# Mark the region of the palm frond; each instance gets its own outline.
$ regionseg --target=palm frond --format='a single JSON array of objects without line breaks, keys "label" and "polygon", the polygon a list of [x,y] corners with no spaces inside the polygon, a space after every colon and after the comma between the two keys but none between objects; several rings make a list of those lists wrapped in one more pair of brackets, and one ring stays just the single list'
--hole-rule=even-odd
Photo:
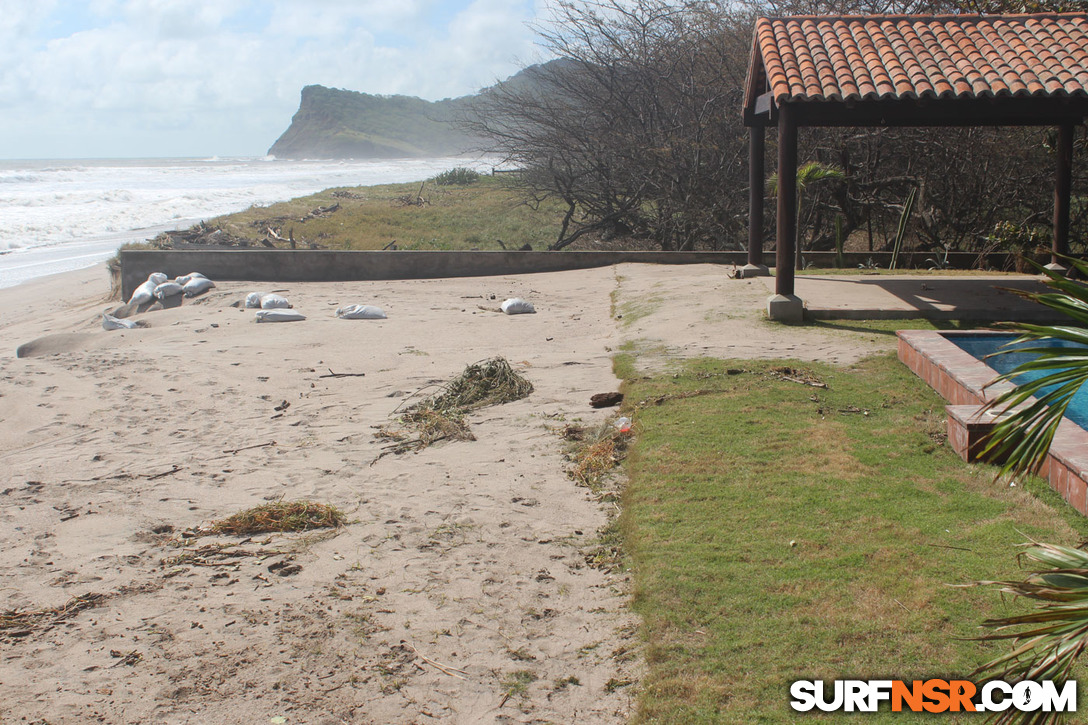
[{"label": "palm frond", "polygon": [[[1073,397],[1088,380],[1088,288],[1040,265],[1030,262],[1048,278],[1046,284],[1056,292],[1037,293],[1016,292],[1023,296],[1071,318],[1074,324],[1044,325],[1025,323],[1011,323],[1002,326],[1020,333],[1016,340],[993,354],[998,356],[1015,353],[1035,356],[1010,371],[999,376],[987,386],[1006,382],[1014,385],[988,402],[985,409],[1002,411],[1003,415],[984,441],[982,458],[1004,462],[1000,473],[1018,476],[1039,470],[1045,461],[1057,430]],[[1066,257],[1068,263],[1088,278],[1088,264]],[[1035,344],[1058,340],[1074,345],[1063,347]],[[1040,375],[1035,380],[1025,381],[1021,377],[1025,372]]]},{"label": "palm frond", "polygon": [[[1043,543],[1031,543],[1019,557],[1033,568],[1022,581],[985,581],[976,584],[998,586],[1005,593],[1041,602],[1041,606],[1030,613],[986,620],[982,625],[993,630],[993,634],[977,637],[982,641],[1013,640],[1013,649],[977,668],[971,678],[1000,678],[1012,683],[1028,680],[1053,680],[1060,688],[1069,677],[1075,663],[1088,645],[1088,553],[1078,549]],[[1059,713],[1031,713],[1006,710],[991,721],[1000,725],[1052,725],[1063,720]]]},{"label": "palm frond", "polygon": [[806,188],[810,183],[831,178],[836,179],[841,179],[845,176],[843,171],[835,167],[813,161],[802,165],[797,171],[797,181],[801,189]]}]

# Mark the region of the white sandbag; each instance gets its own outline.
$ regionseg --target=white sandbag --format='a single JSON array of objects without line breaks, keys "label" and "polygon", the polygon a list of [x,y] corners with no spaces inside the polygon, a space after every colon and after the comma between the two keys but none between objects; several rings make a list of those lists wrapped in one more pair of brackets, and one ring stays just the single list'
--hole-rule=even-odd
[{"label": "white sandbag", "polygon": [[504,301],[501,305],[502,312],[509,315],[520,314],[535,313],[535,308],[531,303],[519,298],[512,298]]},{"label": "white sandbag", "polygon": [[211,280],[201,277],[195,277],[183,285],[183,292],[186,297],[193,297],[201,294],[215,287],[215,284]]},{"label": "white sandbag", "polygon": [[167,275],[160,272],[149,274],[148,281],[153,282],[156,286],[165,282],[169,279]]},{"label": "white sandbag", "polygon": [[277,294],[266,294],[260,298],[260,305],[262,309],[289,309],[291,306],[287,299]]},{"label": "white sandbag", "polygon": [[261,306],[262,293],[256,292],[251,292],[246,296],[244,304],[246,308],[253,309],[259,309]]},{"label": "white sandbag", "polygon": [[341,319],[385,319],[387,314],[379,307],[368,305],[353,304],[343,307],[337,309],[336,316]]},{"label": "white sandbag", "polygon": [[151,301],[153,297],[154,290],[158,283],[153,283],[150,279],[137,287],[134,291],[129,301],[130,304],[141,305]]},{"label": "white sandbag", "polygon": [[281,308],[274,308],[255,311],[256,322],[278,322],[297,321],[306,320],[305,316],[298,312],[293,310]]},{"label": "white sandbag", "polygon": [[175,295],[182,294],[183,290],[182,286],[174,282],[164,282],[156,287],[153,294],[157,299],[162,300]]},{"label": "white sandbag", "polygon": [[136,322],[129,320],[115,317],[107,313],[103,313],[102,326],[104,330],[133,329],[138,326]]},{"label": "white sandbag", "polygon": [[198,272],[190,272],[189,274],[177,277],[174,281],[184,286],[194,279],[206,279],[206,276]]}]

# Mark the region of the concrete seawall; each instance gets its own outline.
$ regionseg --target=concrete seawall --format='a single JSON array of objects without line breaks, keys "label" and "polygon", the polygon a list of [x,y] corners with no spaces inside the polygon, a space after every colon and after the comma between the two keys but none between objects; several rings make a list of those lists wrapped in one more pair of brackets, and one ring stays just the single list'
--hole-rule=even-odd
[{"label": "concrete seawall", "polygon": [[196,270],[215,280],[240,280],[265,282],[354,281],[484,276],[550,272],[599,267],[622,263],[691,264],[745,264],[746,252],[666,252],[622,251],[611,252],[559,251],[536,252],[500,251],[342,251],[282,250],[218,250],[137,250],[121,252],[123,298],[127,300],[135,289],[153,272],[162,272],[173,278]]},{"label": "concrete seawall", "polygon": [[[153,272],[162,272],[173,278],[196,270],[215,280],[240,280],[260,282],[349,281],[485,276],[550,272],[606,266],[623,263],[744,265],[747,261],[747,252],[577,251],[376,251],[186,249],[182,250],[134,250],[121,252],[121,284],[125,300]],[[984,261],[991,270],[1011,269],[1015,262],[1012,255],[1001,253],[983,255],[955,252],[942,259],[953,269],[973,269]],[[860,253],[844,253],[842,262],[846,268],[875,265],[886,269],[892,257],[888,252]],[[900,256],[902,271],[933,266],[935,254],[910,251]],[[805,252],[805,259],[817,267],[835,267],[837,262],[835,252]],[[764,252],[764,262],[773,267],[775,260],[774,252]]]}]

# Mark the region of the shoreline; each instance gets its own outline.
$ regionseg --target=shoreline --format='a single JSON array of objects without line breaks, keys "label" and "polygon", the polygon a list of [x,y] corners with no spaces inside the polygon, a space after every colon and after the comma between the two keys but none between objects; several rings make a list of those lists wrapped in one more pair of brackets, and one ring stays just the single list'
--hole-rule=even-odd
[{"label": "shoreline", "polygon": [[0,212],[0,248],[9,253],[0,254],[0,285],[7,287],[38,275],[35,267],[50,267],[49,272],[80,265],[65,257],[109,258],[125,243],[143,241],[161,231],[186,228],[202,220],[305,197],[331,188],[407,182],[430,176],[448,167],[454,160],[442,158],[389,161],[268,161],[258,157],[231,158],[139,159],[0,161],[0,177],[8,204]]}]

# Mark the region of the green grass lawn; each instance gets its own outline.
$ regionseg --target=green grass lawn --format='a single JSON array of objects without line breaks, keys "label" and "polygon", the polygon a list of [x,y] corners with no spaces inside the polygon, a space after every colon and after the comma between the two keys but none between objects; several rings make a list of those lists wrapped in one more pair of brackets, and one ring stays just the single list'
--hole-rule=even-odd
[{"label": "green grass lawn", "polygon": [[[634,416],[636,439],[625,465],[629,479],[619,526],[635,583],[633,607],[643,619],[648,670],[639,695],[636,723],[790,723],[810,717],[789,710],[788,684],[795,679],[964,677],[1004,648],[967,639],[980,634],[979,622],[1019,607],[986,588],[955,588],[948,585],[1016,576],[1016,546],[1030,539],[1076,545],[1088,531],[1088,524],[1037,479],[1015,487],[992,480],[994,469],[964,465],[944,441],[944,401],[889,354],[843,369],[805,363],[696,360],[658,377],[636,379],[630,357],[621,354],[616,369],[626,382],[626,411]],[[859,721],[909,723],[933,717],[886,713],[855,716]],[[824,382],[826,389],[785,380],[775,369],[789,366],[788,377]],[[831,723],[851,718],[840,713],[822,718]]]}]

